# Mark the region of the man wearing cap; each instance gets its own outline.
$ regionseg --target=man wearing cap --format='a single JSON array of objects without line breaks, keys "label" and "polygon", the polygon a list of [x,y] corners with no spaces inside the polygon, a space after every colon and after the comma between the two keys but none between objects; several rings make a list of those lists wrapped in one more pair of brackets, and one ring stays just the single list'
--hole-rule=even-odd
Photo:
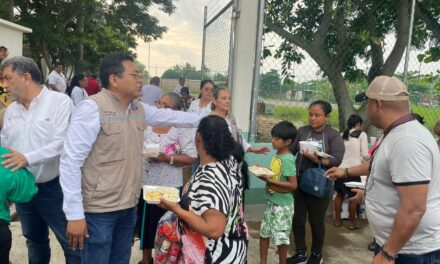
[{"label": "man wearing cap", "polygon": [[369,161],[359,166],[346,169],[331,168],[326,174],[332,178],[340,178],[361,175],[369,171],[369,176],[365,189],[365,200],[368,219],[376,241],[376,255],[372,263],[440,263],[440,191],[440,155],[434,138],[428,130],[411,116],[407,87],[396,77],[380,76],[375,78],[368,88],[366,92],[355,97],[357,101],[367,100],[367,115],[374,126],[384,130],[384,136]]}]

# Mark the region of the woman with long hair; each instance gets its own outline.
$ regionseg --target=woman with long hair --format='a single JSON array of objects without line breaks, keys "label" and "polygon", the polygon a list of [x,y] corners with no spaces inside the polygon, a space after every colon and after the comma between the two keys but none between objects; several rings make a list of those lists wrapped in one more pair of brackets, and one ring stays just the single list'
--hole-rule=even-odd
[{"label": "woman with long hair", "polygon": [[66,94],[70,97],[71,97],[75,106],[88,97],[87,90],[86,92],[85,88],[87,85],[87,79],[85,75],[83,74],[78,74],[80,75],[75,75],[72,79],[70,85],[66,90]]},{"label": "woman with long hair", "polygon": [[[363,122],[362,118],[357,115],[351,115],[347,122],[347,128],[343,133],[342,137],[344,141],[345,149],[343,160],[339,167],[342,168],[348,168],[359,165],[369,157],[368,150],[368,141],[367,134],[361,130]],[[355,195],[350,188],[346,187],[344,183],[348,181],[354,181],[361,182],[361,177],[352,177],[348,180],[343,179],[339,180],[336,180],[334,188],[337,193],[334,204],[335,216],[334,224],[337,228],[342,225],[341,218],[342,205],[345,198],[347,195],[350,199]],[[358,228],[355,222],[356,217],[357,201],[349,200],[349,224],[348,229],[353,230]]]}]

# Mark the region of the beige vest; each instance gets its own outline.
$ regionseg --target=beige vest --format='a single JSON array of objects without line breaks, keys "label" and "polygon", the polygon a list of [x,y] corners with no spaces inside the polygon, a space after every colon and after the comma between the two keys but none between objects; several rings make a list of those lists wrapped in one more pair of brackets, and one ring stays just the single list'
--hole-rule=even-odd
[{"label": "beige vest", "polygon": [[82,184],[83,204],[85,212],[93,212],[98,213],[115,211],[135,207],[139,198],[143,168],[142,154],[144,129],[146,129],[145,112],[141,104],[137,102],[133,102],[128,112],[124,109],[116,95],[106,89],[101,89],[103,90],[94,96],[88,97],[97,103],[99,109],[100,123],[100,131],[89,155],[85,161],[82,170]]}]

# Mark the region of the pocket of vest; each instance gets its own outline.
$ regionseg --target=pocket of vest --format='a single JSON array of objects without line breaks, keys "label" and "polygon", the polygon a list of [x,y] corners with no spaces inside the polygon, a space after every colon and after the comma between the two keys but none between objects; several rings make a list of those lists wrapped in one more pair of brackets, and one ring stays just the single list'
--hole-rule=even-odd
[{"label": "pocket of vest", "polygon": [[123,138],[122,137],[122,129],[121,124],[117,122],[112,122],[114,123],[109,123],[101,125],[102,131],[98,136],[97,142],[96,142],[100,149],[105,150],[121,150]]}]

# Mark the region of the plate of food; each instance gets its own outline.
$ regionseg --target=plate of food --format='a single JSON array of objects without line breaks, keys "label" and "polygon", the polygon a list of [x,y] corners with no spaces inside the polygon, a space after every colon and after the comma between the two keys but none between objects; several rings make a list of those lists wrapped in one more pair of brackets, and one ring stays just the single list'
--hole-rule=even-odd
[{"label": "plate of food", "polygon": [[257,176],[271,176],[275,175],[275,173],[268,169],[263,167],[257,166],[252,166],[248,168],[250,172]]},{"label": "plate of food", "polygon": [[144,200],[149,204],[159,204],[160,202],[160,198],[162,197],[169,201],[174,202],[180,202],[179,191],[177,188],[170,187],[154,186],[149,185],[145,185],[143,186],[143,190]]},{"label": "plate of food", "polygon": [[144,141],[143,152],[143,156],[146,157],[152,158],[156,158],[158,157],[160,152],[160,148],[159,144],[146,144]]},{"label": "plate of food", "polygon": [[365,188],[365,183],[361,182],[346,182],[344,183],[347,187],[352,188],[366,189]]}]

